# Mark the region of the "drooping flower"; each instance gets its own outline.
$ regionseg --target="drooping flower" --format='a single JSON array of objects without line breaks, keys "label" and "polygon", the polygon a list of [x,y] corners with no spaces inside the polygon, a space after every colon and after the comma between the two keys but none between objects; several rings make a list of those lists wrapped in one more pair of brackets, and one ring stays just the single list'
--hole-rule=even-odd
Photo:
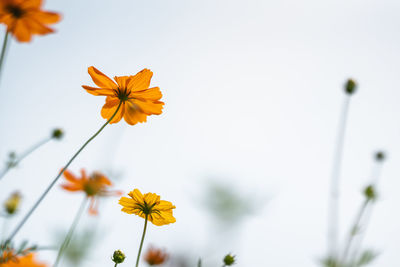
[{"label": "drooping flower", "polygon": [[47,26],[47,24],[53,24],[59,21],[61,17],[58,13],[41,10],[42,0],[0,0],[0,23],[5,24],[8,32],[12,33],[19,42],[29,42],[31,39],[33,34],[42,35],[52,33],[55,31]]},{"label": "drooping flower", "polygon": [[69,171],[67,170],[64,171],[64,176],[67,182],[61,186],[66,190],[73,192],[80,191],[84,192],[90,200],[89,214],[95,215],[98,213],[97,208],[97,197],[116,195],[121,195],[121,191],[110,191],[109,189],[112,185],[111,181],[105,176],[99,172],[95,172],[88,176],[83,168],[79,179]]},{"label": "drooping flower", "polygon": [[133,125],[137,124],[139,122],[146,122],[149,115],[161,115],[164,103],[160,101],[162,94],[159,87],[155,87],[149,88],[151,79],[153,74],[149,69],[144,69],[135,75],[133,76],[115,76],[114,78],[115,82],[94,67],[92,66],[88,68],[88,72],[92,78],[93,81],[99,88],[83,85],[82,87],[90,94],[98,96],[106,96],[106,102],[101,111],[101,114],[104,119],[110,119],[117,110],[116,116],[109,123],[118,123],[123,117],[128,124]]},{"label": "drooping flower", "polygon": [[164,263],[167,259],[168,258],[168,254],[163,250],[157,248],[151,247],[147,250],[147,251],[144,257],[145,261],[151,266],[156,265],[160,265]]},{"label": "drooping flower", "polygon": [[38,262],[35,258],[35,254],[33,253],[29,253],[29,254],[21,256],[19,256],[11,260],[8,260],[6,263],[0,264],[1,267],[46,267],[49,265],[42,263]]},{"label": "drooping flower", "polygon": [[122,211],[129,214],[135,214],[143,218],[146,218],[155,225],[159,226],[168,224],[176,222],[176,220],[173,216],[173,212],[172,210],[176,208],[170,201],[160,200],[160,196],[156,194],[152,193],[147,193],[143,195],[138,189],[135,189],[129,193],[130,198],[126,197],[120,197],[119,204],[123,206]]}]

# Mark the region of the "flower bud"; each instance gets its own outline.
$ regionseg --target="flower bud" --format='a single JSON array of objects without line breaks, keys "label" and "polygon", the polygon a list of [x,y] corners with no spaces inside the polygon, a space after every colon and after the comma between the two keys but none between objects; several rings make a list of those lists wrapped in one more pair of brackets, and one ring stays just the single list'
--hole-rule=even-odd
[{"label": "flower bud", "polygon": [[58,139],[58,140],[62,138],[64,134],[63,130],[59,128],[57,128],[53,130],[52,133],[52,138],[57,139]]},{"label": "flower bud", "polygon": [[230,266],[234,264],[235,262],[235,256],[230,254],[228,254],[224,257],[223,261],[225,266]]},{"label": "flower bud", "polygon": [[385,160],[385,153],[383,151],[379,151],[375,153],[375,157],[376,161],[381,162]]},{"label": "flower bud", "polygon": [[124,262],[125,258],[125,254],[120,250],[116,250],[113,254],[112,261],[116,263],[117,264]]},{"label": "flower bud", "polygon": [[357,86],[356,82],[352,79],[348,79],[345,85],[345,92],[350,95],[353,95],[351,94],[355,93]]},{"label": "flower bud", "polygon": [[372,200],[376,199],[376,195],[374,186],[372,185],[367,186],[364,190],[364,194],[365,196],[368,200]]},{"label": "flower bud", "polygon": [[5,211],[6,209],[7,214],[11,215],[15,213],[18,209],[21,201],[22,196],[21,195],[19,192],[15,192],[5,201],[4,205]]}]

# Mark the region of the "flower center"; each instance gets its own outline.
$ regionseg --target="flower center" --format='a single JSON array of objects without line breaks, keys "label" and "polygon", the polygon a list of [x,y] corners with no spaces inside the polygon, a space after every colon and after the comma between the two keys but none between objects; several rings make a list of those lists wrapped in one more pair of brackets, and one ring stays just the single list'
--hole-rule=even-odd
[{"label": "flower center", "polygon": [[144,200],[143,204],[137,203],[138,208],[144,213],[142,214],[151,215],[151,213],[158,213],[159,211],[155,209],[152,208],[158,203],[156,203],[150,204],[145,201]]},{"label": "flower center", "polygon": [[130,96],[131,91],[125,88],[125,89],[118,88],[116,91],[116,96],[123,102],[127,101],[129,98],[129,94]]},{"label": "flower center", "polygon": [[6,5],[6,10],[10,13],[11,13],[13,17],[18,18],[20,18],[24,15],[25,11],[18,6],[14,5],[8,5],[7,7]]}]

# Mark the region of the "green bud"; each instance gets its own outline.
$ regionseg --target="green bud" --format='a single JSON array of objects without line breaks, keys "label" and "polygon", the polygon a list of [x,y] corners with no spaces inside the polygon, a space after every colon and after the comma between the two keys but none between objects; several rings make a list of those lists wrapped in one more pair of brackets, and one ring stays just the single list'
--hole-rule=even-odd
[{"label": "green bud", "polygon": [[113,254],[112,261],[116,263],[117,264],[124,262],[125,258],[125,254],[120,250],[116,250]]},{"label": "green bud", "polygon": [[380,162],[384,160],[385,158],[385,153],[383,151],[379,151],[375,153],[375,157],[376,161],[379,161]]},{"label": "green bud", "polygon": [[345,85],[345,92],[350,95],[354,93],[355,93],[357,86],[356,82],[352,79],[348,79]]},{"label": "green bud", "polygon": [[57,139],[61,139],[63,137],[64,133],[62,129],[58,128],[57,128],[53,130],[52,133],[52,138]]},{"label": "green bud", "polygon": [[228,254],[224,257],[223,261],[225,266],[230,266],[234,264],[235,262],[235,256],[230,254]]},{"label": "green bud", "polygon": [[373,200],[377,197],[376,196],[375,190],[373,185],[371,185],[367,186],[364,190],[364,193],[365,197],[369,200]]}]

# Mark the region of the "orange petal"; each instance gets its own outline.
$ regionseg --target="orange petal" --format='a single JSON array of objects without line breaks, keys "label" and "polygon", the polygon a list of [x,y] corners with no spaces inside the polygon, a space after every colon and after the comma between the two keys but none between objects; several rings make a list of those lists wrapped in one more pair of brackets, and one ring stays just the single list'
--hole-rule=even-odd
[{"label": "orange petal", "polygon": [[25,20],[21,19],[15,21],[15,25],[12,30],[13,35],[14,35],[19,42],[29,42],[31,39],[31,34],[29,30],[29,27],[26,25]]},{"label": "orange petal", "polygon": [[71,172],[67,170],[65,170],[63,174],[66,180],[67,180],[73,183],[79,183],[79,179]]},{"label": "orange petal", "polygon": [[84,85],[81,86],[89,93],[96,96],[113,96],[115,95],[115,91],[112,89],[107,89],[92,87]]},{"label": "orange petal", "polygon": [[98,86],[102,88],[115,89],[117,89],[118,88],[116,84],[108,77],[97,69],[94,67],[92,66],[88,68],[88,72],[90,76],[91,76],[94,83]]},{"label": "orange petal", "polygon": [[21,4],[21,8],[26,9],[38,9],[40,8],[42,4],[42,0],[30,0],[26,1],[20,1],[22,2]]},{"label": "orange petal", "polygon": [[79,191],[83,190],[83,187],[78,185],[68,184],[64,184],[60,186],[62,187],[62,188],[68,191],[73,191],[71,192]]},{"label": "orange petal", "polygon": [[61,17],[60,14],[53,12],[44,11],[40,11],[38,12],[34,12],[36,13],[32,14],[32,18],[33,18],[39,22],[45,24],[52,24],[57,22],[60,21]]},{"label": "orange petal", "polygon": [[[106,100],[106,102],[101,111],[101,114],[104,119],[110,119],[112,116],[116,111],[120,102],[120,100],[116,98],[107,97]],[[111,122],[110,120],[110,124],[119,122],[123,116],[125,111],[125,107],[124,109],[125,104],[123,103],[122,103],[117,113],[112,120]]]},{"label": "orange petal", "polygon": [[132,76],[115,76],[114,78],[118,85],[120,89],[126,89],[129,82]]},{"label": "orange petal", "polygon": [[131,125],[134,125],[139,122],[146,122],[147,120],[147,115],[142,111],[140,107],[133,102],[131,101],[126,101],[125,104],[125,109],[124,118],[127,123]]},{"label": "orange petal", "polygon": [[33,33],[41,35],[49,34],[54,32],[54,30],[41,23],[36,20],[31,18],[27,18],[26,20],[25,18],[25,23],[29,28],[30,32]]},{"label": "orange petal", "polygon": [[134,92],[138,91],[142,91],[149,88],[151,79],[153,74],[149,69],[143,69],[143,70],[136,74],[137,75],[132,76],[127,86],[127,88]]},{"label": "orange petal", "polygon": [[164,103],[160,101],[153,101],[155,102],[149,101],[143,101],[136,99],[134,100],[129,100],[138,106],[142,111],[143,112],[148,115],[160,115],[162,112],[163,107]]},{"label": "orange petal", "polygon": [[162,95],[161,91],[160,91],[159,87],[154,87],[146,90],[140,91],[136,91],[131,93],[130,96],[131,97],[138,99],[147,100],[157,100],[161,99]]},{"label": "orange petal", "polygon": [[98,213],[98,201],[93,197],[91,197],[89,209],[89,214],[92,215],[97,215]]}]

